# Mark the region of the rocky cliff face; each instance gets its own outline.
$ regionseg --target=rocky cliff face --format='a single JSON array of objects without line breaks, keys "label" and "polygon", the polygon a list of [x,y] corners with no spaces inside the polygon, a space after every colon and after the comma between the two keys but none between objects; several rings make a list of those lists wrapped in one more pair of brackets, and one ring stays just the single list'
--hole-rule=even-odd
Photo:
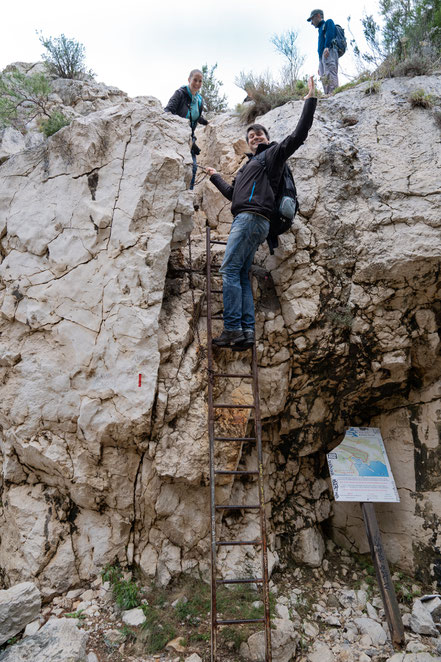
[{"label": "rocky cliff face", "polygon": [[[35,578],[47,596],[95,575],[107,561],[136,562],[147,575],[164,584],[180,571],[206,573],[209,561],[208,451],[206,427],[205,321],[202,317],[204,278],[196,274],[190,287],[186,238],[191,226],[193,267],[205,266],[204,227],[207,221],[219,235],[227,234],[231,218],[227,203],[206,179],[197,184],[195,195],[187,190],[191,174],[187,122],[163,113],[158,101],[148,97],[131,100],[108,94],[104,101],[92,84],[82,83],[72,98],[62,97],[76,119],[46,141],[8,156],[0,167],[1,197],[0,333],[2,494],[0,560],[6,584]],[[440,303],[438,274],[441,260],[441,133],[429,110],[410,106],[408,95],[418,87],[441,97],[441,78],[386,80],[376,95],[367,94],[364,85],[320,102],[308,141],[292,158],[301,207],[293,231],[283,236],[274,257],[262,246],[254,268],[261,395],[263,410],[271,566],[281,555],[319,566],[324,550],[321,525],[339,541],[366,550],[357,506],[335,505],[333,517],[324,454],[339,442],[345,424],[381,427],[402,503],[377,508],[390,559],[431,579],[440,579],[441,511]],[[219,168],[226,178],[233,176],[245,156],[244,128],[232,114],[217,116],[200,135],[201,163]],[[303,102],[292,102],[260,118],[277,141],[293,130]],[[220,556],[224,576],[243,572],[259,562],[252,552],[234,548]],[[258,520],[226,517],[222,524],[232,535],[253,536]],[[245,449],[229,450],[222,462],[231,468],[254,465],[254,454]],[[218,397],[247,402],[248,384],[220,384]],[[219,487],[219,499],[241,498],[254,484],[240,481]],[[217,364],[240,369],[248,358],[219,351]],[[246,419],[219,420],[225,430],[246,429]]]}]

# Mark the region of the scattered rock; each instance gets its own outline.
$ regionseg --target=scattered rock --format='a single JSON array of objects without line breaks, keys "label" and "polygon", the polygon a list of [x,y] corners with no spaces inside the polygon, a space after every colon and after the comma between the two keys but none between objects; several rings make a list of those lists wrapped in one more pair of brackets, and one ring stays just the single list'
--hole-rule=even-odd
[{"label": "scattered rock", "polygon": [[362,634],[366,634],[371,638],[373,645],[383,645],[387,639],[387,635],[385,631],[381,625],[377,622],[371,619],[362,617],[364,618],[355,618],[354,622]]},{"label": "scattered rock", "polygon": [[0,655],[0,662],[44,662],[84,662],[86,657],[86,646],[88,635],[77,627],[79,622],[75,619],[65,618],[58,619],[54,618],[48,621],[37,634],[27,637],[9,648]]},{"label": "scattered rock", "polygon": [[0,645],[17,634],[38,617],[41,606],[41,597],[40,592],[36,586],[30,582],[25,582],[16,585],[6,590],[0,590]]},{"label": "scattered rock", "polygon": [[23,637],[32,636],[37,633],[41,626],[40,620],[35,620],[27,625],[24,631],[23,636]]},{"label": "scattered rock", "polygon": [[350,607],[356,609],[362,609],[366,606],[367,602],[367,595],[366,591],[362,590],[343,590],[339,595],[339,600],[341,605],[345,608]]},{"label": "scattered rock", "polygon": [[429,611],[425,608],[420,600],[416,600],[413,605],[412,612],[410,618],[410,627],[414,633],[434,636],[438,636],[438,631],[431,615]]},{"label": "scattered rock", "polygon": [[321,642],[316,642],[313,647],[312,651],[307,655],[308,662],[335,662],[335,657],[333,653],[329,647],[325,644]]},{"label": "scattered rock", "polygon": [[277,603],[275,609],[275,610],[277,614],[280,619],[289,620],[290,618],[289,610],[287,606],[283,604]]},{"label": "scattered rock", "polygon": [[185,651],[186,649],[183,643],[185,643],[185,639],[182,637],[177,637],[166,644],[166,649],[170,650],[170,649],[180,653]]},{"label": "scattered rock", "polygon": [[441,622],[441,600],[438,596],[431,599],[432,600],[427,600],[421,601],[425,609],[428,610],[431,615],[434,622],[437,623]]},{"label": "scattered rock", "polygon": [[439,658],[435,658],[429,653],[422,652],[424,653],[409,653],[411,654],[403,653],[396,653],[385,662],[439,662]]},{"label": "scattered rock", "polygon": [[[272,652],[273,662],[289,662],[294,657],[296,648],[299,638],[293,623],[290,621],[274,618],[272,622],[276,629],[271,631],[272,639]],[[265,637],[263,631],[251,635],[246,643],[242,643],[240,649],[240,653],[242,657],[253,662],[261,662],[265,657]]]},{"label": "scattered rock", "polygon": [[316,568],[321,566],[323,559],[325,548],[323,537],[317,528],[313,527],[303,529],[299,532],[293,544],[292,551],[294,559],[299,563],[303,563],[308,566]]},{"label": "scattered rock", "polygon": [[142,609],[140,608],[135,608],[129,610],[123,611],[121,618],[123,622],[127,625],[136,627],[141,625],[145,623],[147,619]]}]

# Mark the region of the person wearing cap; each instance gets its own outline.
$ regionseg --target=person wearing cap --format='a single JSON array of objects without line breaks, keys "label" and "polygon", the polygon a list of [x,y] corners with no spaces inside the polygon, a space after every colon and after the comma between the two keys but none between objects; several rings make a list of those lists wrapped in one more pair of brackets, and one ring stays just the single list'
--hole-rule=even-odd
[{"label": "person wearing cap", "polygon": [[335,24],[332,19],[324,20],[324,12],[320,9],[313,9],[307,21],[319,30],[318,39],[319,68],[318,72],[326,95],[330,94],[338,85],[338,53],[335,45],[336,31]]}]

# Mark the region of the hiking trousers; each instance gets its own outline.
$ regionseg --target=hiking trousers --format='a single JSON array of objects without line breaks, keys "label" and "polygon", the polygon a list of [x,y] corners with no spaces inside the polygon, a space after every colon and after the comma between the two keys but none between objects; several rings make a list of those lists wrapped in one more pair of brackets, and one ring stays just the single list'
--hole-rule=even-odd
[{"label": "hiking trousers", "polygon": [[334,47],[329,50],[329,54],[326,59],[323,53],[319,63],[319,73],[325,94],[330,94],[338,85],[338,54],[337,49]]},{"label": "hiking trousers", "polygon": [[270,225],[268,220],[262,216],[249,212],[242,212],[235,217],[232,224],[223,261],[220,270],[223,280],[224,329],[229,330],[254,330],[255,322],[253,297],[251,285],[249,278],[249,271],[258,247],[267,237]]}]

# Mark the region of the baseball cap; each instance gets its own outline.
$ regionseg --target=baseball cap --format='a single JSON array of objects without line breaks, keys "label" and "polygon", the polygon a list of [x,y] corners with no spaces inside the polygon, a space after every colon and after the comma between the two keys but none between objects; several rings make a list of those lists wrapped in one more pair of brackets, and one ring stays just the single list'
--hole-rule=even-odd
[{"label": "baseball cap", "polygon": [[309,22],[311,21],[313,16],[318,13],[322,14],[320,15],[324,15],[324,14],[323,10],[319,9],[315,9],[313,10],[312,10],[310,15],[308,19],[306,20]]}]

